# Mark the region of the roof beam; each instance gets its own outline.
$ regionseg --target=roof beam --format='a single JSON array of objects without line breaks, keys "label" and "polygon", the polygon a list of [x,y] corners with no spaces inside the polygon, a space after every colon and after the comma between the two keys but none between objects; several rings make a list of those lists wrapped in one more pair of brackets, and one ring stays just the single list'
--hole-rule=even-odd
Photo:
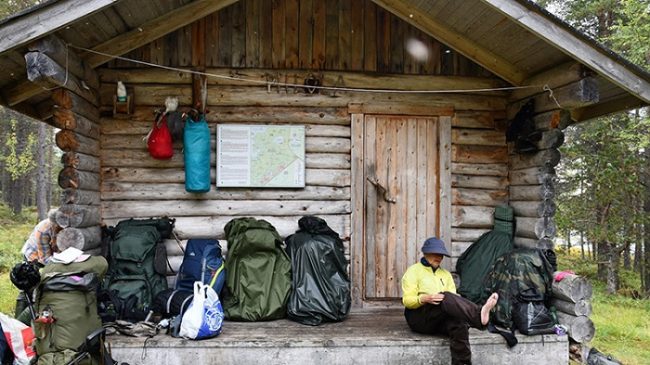
[{"label": "roof beam", "polygon": [[647,104],[635,96],[629,94],[625,94],[617,98],[604,101],[595,105],[575,109],[571,111],[571,118],[577,122],[583,121],[603,116],[624,110],[636,109],[647,105]]},{"label": "roof beam", "polygon": [[[540,113],[557,109],[573,110],[578,108],[582,108],[597,104],[599,101],[600,94],[598,86],[598,82],[595,77],[587,77],[570,84],[554,89],[553,92],[545,92],[534,96],[535,112]],[[507,105],[507,119],[512,120],[520,109],[528,100],[524,99]]]},{"label": "roof beam", "polygon": [[[39,53],[41,56],[49,58],[57,65],[68,65],[64,68],[69,75],[75,77],[79,80],[83,80],[89,87],[95,90],[99,88],[99,79],[95,70],[90,68],[87,63],[83,62],[74,49],[68,48],[63,40],[54,35],[48,35],[28,44],[27,49],[31,52],[25,53],[26,67],[28,72],[29,70],[29,59],[34,60],[34,53]],[[36,83],[29,80],[29,72],[28,73],[28,78],[10,87],[8,86],[0,90],[9,106],[15,105],[43,92],[54,85],[45,86],[41,83]]]},{"label": "roof beam", "polygon": [[510,102],[517,101],[545,92],[544,86],[548,86],[548,88],[553,89],[575,82],[587,76],[590,72],[579,62],[571,61],[535,75],[524,81],[524,85],[530,85],[530,88],[520,89],[514,90],[509,97]]},{"label": "roof beam", "polygon": [[487,69],[511,83],[515,85],[521,85],[528,75],[505,58],[492,52],[475,42],[468,40],[466,36],[452,30],[447,26],[437,21],[424,12],[423,12],[401,0],[371,0],[374,2],[410,24],[431,36],[445,43],[460,53],[476,62]]},{"label": "roof beam", "polygon": [[120,0],[61,0],[35,10],[26,15],[17,17],[0,26],[0,53],[16,48],[43,36],[47,34],[55,31],[74,21],[92,14],[114,4]]},{"label": "roof beam", "polygon": [[480,0],[496,9],[550,44],[589,67],[618,86],[637,96],[646,102],[650,104],[650,81],[637,74],[613,57],[597,47],[590,44],[573,32],[567,29],[562,25],[556,24],[547,17],[521,3],[520,0]]},{"label": "roof beam", "polygon": [[[121,34],[93,48],[94,51],[112,55],[122,55],[132,50],[149,43],[163,36],[232,4],[239,0],[199,0],[190,3],[169,13],[149,21],[126,33]],[[114,58],[94,53],[89,53],[84,59],[94,68]]]}]

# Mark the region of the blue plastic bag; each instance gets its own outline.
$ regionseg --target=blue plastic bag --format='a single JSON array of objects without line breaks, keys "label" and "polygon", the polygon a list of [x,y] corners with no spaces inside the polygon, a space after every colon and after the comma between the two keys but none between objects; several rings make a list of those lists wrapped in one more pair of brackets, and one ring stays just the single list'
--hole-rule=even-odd
[{"label": "blue plastic bag", "polygon": [[195,121],[190,118],[185,123],[183,138],[184,142],[185,180],[185,185],[186,191],[194,193],[204,193],[210,191],[210,130],[202,114],[199,120]]},{"label": "blue plastic bag", "polygon": [[190,306],[182,317],[180,329],[180,336],[189,339],[199,340],[214,337],[221,333],[224,316],[224,312],[221,303],[217,294],[210,285],[198,281],[194,283],[194,295]]}]

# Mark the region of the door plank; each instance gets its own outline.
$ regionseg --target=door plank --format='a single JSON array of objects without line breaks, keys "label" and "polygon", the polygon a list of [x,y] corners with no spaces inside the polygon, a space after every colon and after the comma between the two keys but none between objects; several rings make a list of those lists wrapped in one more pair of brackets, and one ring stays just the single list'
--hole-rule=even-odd
[{"label": "door plank", "polygon": [[408,180],[407,169],[408,146],[407,119],[403,117],[392,121],[396,126],[395,144],[393,149],[395,170],[391,172],[391,177],[395,179],[395,188],[391,193],[392,197],[397,201],[392,206],[394,210],[395,220],[391,227],[394,232],[395,239],[389,242],[387,259],[388,263],[387,278],[387,295],[391,297],[399,297],[399,285],[397,285],[402,272],[401,268],[405,258],[405,246],[406,227],[408,220],[408,204],[407,187],[410,185]]},{"label": "door plank", "polygon": [[416,176],[417,186],[416,193],[417,197],[416,218],[415,216],[417,239],[410,244],[415,248],[414,255],[410,257],[413,264],[419,255],[419,248],[421,244],[427,237],[427,227],[429,226],[427,221],[428,191],[427,187],[428,169],[428,161],[427,154],[430,138],[428,135],[428,120],[423,118],[418,118],[417,131],[418,136],[416,153],[417,169],[417,178]]},{"label": "door plank", "polygon": [[370,183],[367,178],[373,179],[376,175],[376,167],[374,163],[376,160],[375,148],[377,143],[376,138],[376,117],[372,116],[365,116],[365,125],[365,146],[364,161],[365,159],[364,183],[367,191],[366,198],[366,218],[364,254],[364,269],[365,273],[364,280],[365,297],[374,297],[375,289],[375,267],[376,267],[374,250],[376,238],[377,200],[377,192],[375,186]]},{"label": "door plank", "polygon": [[365,135],[364,118],[363,114],[351,114],[351,174],[352,217],[350,235],[350,270],[352,281],[352,306],[356,308],[362,307],[364,294],[363,287],[364,270],[363,266],[365,262],[364,241],[364,232],[365,210],[364,206],[365,198],[365,191],[364,187],[366,183],[364,171],[364,139]]},{"label": "door plank", "polygon": [[437,163],[438,159],[436,158],[437,154],[438,135],[437,132],[437,118],[427,121],[427,128],[428,130],[426,134],[428,139],[427,146],[427,158],[430,162],[427,169],[427,200],[426,198],[427,206],[426,210],[427,220],[426,226],[427,224],[426,236],[429,237],[438,235],[438,228],[436,224],[438,220],[438,183],[439,167]]},{"label": "door plank", "polygon": [[[414,263],[417,258],[416,253],[416,247],[418,240],[417,218],[418,216],[418,196],[417,196],[419,180],[418,179],[418,168],[419,166],[417,157],[418,147],[418,140],[423,138],[418,138],[418,119],[413,117],[408,119],[407,123],[407,150],[405,160],[407,183],[408,181],[406,194],[407,202],[407,214],[405,218],[406,225],[406,229],[403,241],[404,247],[402,261],[398,267],[398,272],[401,277],[411,263]],[[401,290],[398,295],[401,296]]]},{"label": "door plank", "polygon": [[[451,116],[443,116],[439,118],[438,126],[439,144],[439,179],[440,183],[439,220],[439,225],[440,229],[439,236],[444,242],[448,252],[451,252],[452,245],[451,238],[451,148],[452,144],[451,137]],[[451,260],[443,261],[443,268],[450,270],[452,266]]]},{"label": "door plank", "polygon": [[[387,251],[387,243],[395,237],[391,237],[392,230],[390,229],[392,214],[391,208],[383,197],[383,194],[379,193],[377,197],[377,222],[376,229],[375,258],[376,267],[375,270],[376,283],[375,288],[375,295],[379,297],[384,297],[386,293],[386,279],[387,263],[386,257]],[[394,145],[394,136],[392,132],[388,127],[389,121],[387,117],[379,117],[377,121],[376,154],[376,175],[377,179],[387,190],[390,195],[392,189],[388,178],[392,159],[390,146]],[[385,224],[380,224],[380,222],[385,222]]]}]

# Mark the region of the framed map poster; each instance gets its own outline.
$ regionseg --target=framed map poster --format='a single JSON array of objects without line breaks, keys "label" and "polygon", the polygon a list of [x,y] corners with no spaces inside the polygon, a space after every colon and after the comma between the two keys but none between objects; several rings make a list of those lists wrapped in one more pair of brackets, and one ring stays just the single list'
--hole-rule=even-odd
[{"label": "framed map poster", "polygon": [[305,128],[301,125],[254,125],[232,124],[218,124],[217,129],[216,143],[217,149],[217,170],[216,183],[218,187],[300,188],[305,186]]}]

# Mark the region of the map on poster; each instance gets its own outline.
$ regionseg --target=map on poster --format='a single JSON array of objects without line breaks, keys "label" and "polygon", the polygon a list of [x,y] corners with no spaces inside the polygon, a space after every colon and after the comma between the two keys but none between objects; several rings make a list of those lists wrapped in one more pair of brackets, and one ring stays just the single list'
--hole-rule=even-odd
[{"label": "map on poster", "polygon": [[283,187],[296,188],[305,186],[305,126],[283,125],[259,125],[219,124],[217,128],[217,187]]}]

